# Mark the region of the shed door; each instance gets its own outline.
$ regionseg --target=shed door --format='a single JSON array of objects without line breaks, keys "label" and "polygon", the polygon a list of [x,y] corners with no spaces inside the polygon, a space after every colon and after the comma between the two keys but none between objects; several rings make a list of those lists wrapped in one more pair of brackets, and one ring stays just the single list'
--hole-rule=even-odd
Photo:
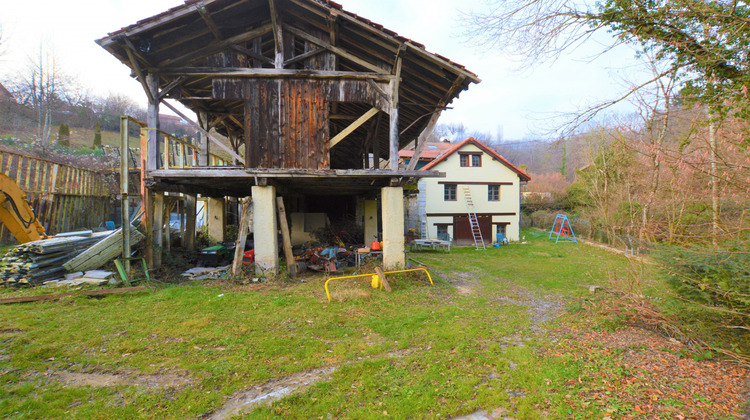
[{"label": "shed door", "polygon": [[[469,222],[468,215],[463,215],[459,216],[454,216],[454,239],[457,241],[473,243],[474,240]],[[492,234],[492,217],[488,215],[477,215],[477,217],[482,237],[485,243],[492,243],[493,239],[491,236]]]}]

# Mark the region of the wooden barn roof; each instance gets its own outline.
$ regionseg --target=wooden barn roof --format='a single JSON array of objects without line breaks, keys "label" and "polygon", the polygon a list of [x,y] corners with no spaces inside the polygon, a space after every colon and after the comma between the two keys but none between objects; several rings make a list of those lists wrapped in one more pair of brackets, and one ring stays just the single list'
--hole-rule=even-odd
[{"label": "wooden barn roof", "polygon": [[[372,21],[344,10],[341,5],[327,0],[187,0],[184,4],[120,29],[96,42],[133,70],[133,76],[143,81],[143,74],[155,72],[161,76],[160,89],[165,90],[165,97],[177,100],[193,111],[207,111],[210,118],[221,118],[222,124],[215,127],[220,132],[244,132],[242,100],[212,100],[212,80],[216,77],[233,77],[229,74],[217,75],[205,70],[210,58],[227,51],[239,51],[263,63],[263,68],[255,71],[252,77],[265,77],[258,71],[268,69],[266,77],[274,77],[274,42],[272,8],[280,15],[285,29],[301,37],[311,33],[331,35],[336,39],[327,48],[338,56],[338,70],[354,74],[391,73],[397,56],[402,58],[399,116],[400,148],[416,138],[427,125],[432,114],[444,108],[472,83],[479,83],[480,79],[461,65],[439,55],[428,52],[423,45],[401,36]],[[337,111],[336,117],[330,120],[331,136],[344,129],[352,121],[347,117],[358,117],[370,108],[366,105],[350,104]],[[262,53],[255,55],[242,45],[255,38],[260,38]],[[387,129],[375,140],[383,145],[379,150],[388,151]]]}]

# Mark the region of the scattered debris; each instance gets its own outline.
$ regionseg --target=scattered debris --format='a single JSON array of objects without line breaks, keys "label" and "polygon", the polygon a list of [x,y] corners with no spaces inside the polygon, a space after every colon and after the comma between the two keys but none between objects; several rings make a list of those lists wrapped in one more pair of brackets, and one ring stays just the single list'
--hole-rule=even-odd
[{"label": "scattered debris", "polygon": [[42,295],[5,298],[0,299],[0,304],[30,302],[50,300],[56,300],[61,298],[79,295],[94,296],[103,296],[113,294],[119,294],[133,292],[144,291],[148,289],[144,286],[138,286],[140,287],[121,288],[111,289],[93,290],[65,293],[61,293]]},{"label": "scattered debris", "polygon": [[228,264],[227,266],[217,267],[195,267],[188,270],[182,273],[181,276],[185,277],[190,280],[202,280],[212,278],[216,278],[220,277],[228,271],[232,266]]},{"label": "scattered debris", "polygon": [[91,270],[84,273],[78,272],[65,275],[65,280],[50,282],[45,282],[45,285],[68,286],[75,286],[83,284],[101,285],[118,283],[114,275],[114,272],[99,270]]}]

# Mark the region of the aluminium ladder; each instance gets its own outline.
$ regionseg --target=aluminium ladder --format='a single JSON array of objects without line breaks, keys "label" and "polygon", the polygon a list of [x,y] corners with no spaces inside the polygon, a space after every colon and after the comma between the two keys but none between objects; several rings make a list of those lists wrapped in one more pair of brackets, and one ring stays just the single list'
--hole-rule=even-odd
[{"label": "aluminium ladder", "polygon": [[477,250],[486,250],[486,249],[479,225],[473,202],[471,195],[469,186],[463,186],[464,195],[465,197],[468,215],[469,222],[475,244]]}]

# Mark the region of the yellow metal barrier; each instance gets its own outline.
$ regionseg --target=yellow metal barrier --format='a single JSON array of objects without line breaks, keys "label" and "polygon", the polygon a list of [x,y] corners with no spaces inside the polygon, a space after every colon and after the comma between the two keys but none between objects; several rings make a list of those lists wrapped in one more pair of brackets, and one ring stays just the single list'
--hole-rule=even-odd
[{"label": "yellow metal barrier", "polygon": [[[328,283],[334,280],[340,280],[354,278],[363,278],[367,277],[371,278],[374,276],[378,277],[376,273],[371,273],[367,274],[355,275],[349,276],[335,277],[331,278],[326,281],[324,286],[329,303],[331,298],[328,286]],[[425,267],[420,267],[413,269],[392,271],[384,272],[383,275],[389,274],[393,274],[409,272],[422,271],[426,273],[431,285],[435,286],[429,272]],[[374,285],[378,283],[381,288],[384,287],[379,282],[375,283],[373,280],[373,287],[377,287]]]}]

